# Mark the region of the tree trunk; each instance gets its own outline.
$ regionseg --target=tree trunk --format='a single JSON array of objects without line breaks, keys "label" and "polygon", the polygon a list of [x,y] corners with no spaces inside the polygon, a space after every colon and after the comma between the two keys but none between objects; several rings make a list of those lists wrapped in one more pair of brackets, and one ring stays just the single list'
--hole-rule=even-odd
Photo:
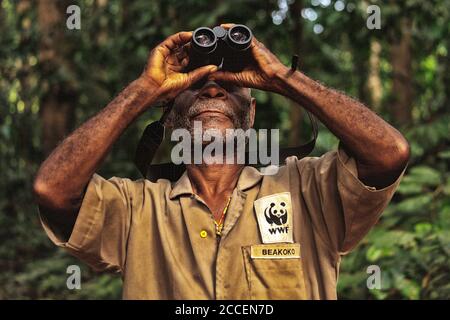
[{"label": "tree trunk", "polygon": [[379,112],[381,107],[382,91],[382,86],[380,76],[380,63],[381,45],[378,40],[372,39],[370,46],[369,71],[367,83],[367,87],[369,95],[369,104],[375,111]]},{"label": "tree trunk", "polygon": [[[297,0],[292,4],[291,13],[293,20],[294,26],[293,30],[294,36],[294,44],[293,48],[295,54],[299,55],[299,62],[298,67],[300,71],[302,69],[304,57],[301,51],[303,48],[303,21],[301,17],[301,12],[303,8],[303,1]],[[303,115],[303,111],[300,106],[296,102],[291,101],[291,108],[290,113],[291,127],[289,135],[289,145],[294,145],[298,144],[301,136],[301,126]]]},{"label": "tree trunk", "polygon": [[65,18],[65,14],[67,6],[65,1],[43,0],[38,2],[38,22],[41,34],[39,46],[39,60],[42,73],[42,77],[45,81],[44,89],[45,91],[40,104],[40,114],[42,129],[42,147],[44,155],[48,155],[65,135],[70,131],[74,116],[74,109],[72,104],[74,100],[73,93],[69,84],[60,79],[58,75],[61,69],[67,69],[68,65],[66,61],[64,33],[66,27]]},{"label": "tree trunk", "polygon": [[392,94],[393,94],[392,114],[396,123],[400,125],[404,125],[410,123],[412,119],[413,86],[412,75],[411,29],[412,27],[412,21],[408,18],[402,18],[400,25],[400,33],[392,39],[391,48],[391,60],[393,76]]}]

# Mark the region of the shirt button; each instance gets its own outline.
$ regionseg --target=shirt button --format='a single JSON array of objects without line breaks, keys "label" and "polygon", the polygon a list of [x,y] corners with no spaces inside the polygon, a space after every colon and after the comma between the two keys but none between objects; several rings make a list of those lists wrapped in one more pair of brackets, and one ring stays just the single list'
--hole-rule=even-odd
[{"label": "shirt button", "polygon": [[200,233],[200,237],[202,238],[206,238],[207,236],[207,231],[206,230],[202,230]]}]

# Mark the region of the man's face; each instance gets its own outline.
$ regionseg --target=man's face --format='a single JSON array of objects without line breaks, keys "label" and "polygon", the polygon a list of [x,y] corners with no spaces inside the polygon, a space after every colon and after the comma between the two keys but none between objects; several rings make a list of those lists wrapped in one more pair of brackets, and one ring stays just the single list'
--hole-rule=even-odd
[{"label": "man's face", "polygon": [[239,128],[246,130],[253,126],[255,107],[255,99],[251,97],[249,89],[217,82],[210,80],[204,80],[195,84],[177,96],[175,99],[172,111],[168,121],[173,128],[186,128],[193,134],[194,121],[201,121],[203,130],[214,129],[221,131],[224,135],[226,129],[235,129]]}]

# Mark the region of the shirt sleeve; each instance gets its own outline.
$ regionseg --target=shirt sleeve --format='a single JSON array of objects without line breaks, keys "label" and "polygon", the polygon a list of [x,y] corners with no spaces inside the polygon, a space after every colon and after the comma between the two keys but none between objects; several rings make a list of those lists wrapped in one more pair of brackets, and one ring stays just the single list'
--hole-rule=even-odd
[{"label": "shirt sleeve", "polygon": [[133,184],[132,180],[113,177],[107,181],[95,173],[89,183],[82,202],[76,221],[69,239],[65,238],[54,224],[50,223],[46,218],[45,214],[40,208],[40,216],[41,222],[49,238],[58,246],[63,248],[98,271],[122,272],[125,262],[127,241],[130,228],[132,207],[131,202]]},{"label": "shirt sleeve", "polygon": [[300,174],[301,196],[308,211],[314,228],[319,234],[331,247],[335,251],[341,254],[345,254],[351,251],[376,223],[391,199],[403,175],[404,169],[394,183],[382,189],[377,189],[366,185],[358,179],[358,175],[356,161],[348,155],[340,145],[337,151],[329,152],[319,158],[308,157],[296,161],[296,167]]}]

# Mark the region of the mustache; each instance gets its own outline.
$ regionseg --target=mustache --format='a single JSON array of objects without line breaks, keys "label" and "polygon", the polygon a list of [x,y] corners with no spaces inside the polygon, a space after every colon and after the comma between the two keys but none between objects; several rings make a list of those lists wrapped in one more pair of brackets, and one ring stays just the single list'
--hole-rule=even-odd
[{"label": "mustache", "polygon": [[250,115],[248,111],[248,105],[243,104],[241,105],[234,105],[231,101],[213,98],[207,99],[200,99],[196,97],[183,102],[184,106],[172,110],[168,122],[172,128],[184,128],[190,130],[192,129],[192,119],[199,114],[206,111],[214,111],[222,113],[229,118],[235,128],[241,128],[245,130],[250,128]]},{"label": "mustache", "polygon": [[212,99],[203,99],[201,100],[197,99],[188,109],[186,113],[186,118],[191,119],[201,113],[207,111],[216,111],[222,113],[231,119],[235,119],[237,116],[233,109],[229,104],[222,100]]}]

